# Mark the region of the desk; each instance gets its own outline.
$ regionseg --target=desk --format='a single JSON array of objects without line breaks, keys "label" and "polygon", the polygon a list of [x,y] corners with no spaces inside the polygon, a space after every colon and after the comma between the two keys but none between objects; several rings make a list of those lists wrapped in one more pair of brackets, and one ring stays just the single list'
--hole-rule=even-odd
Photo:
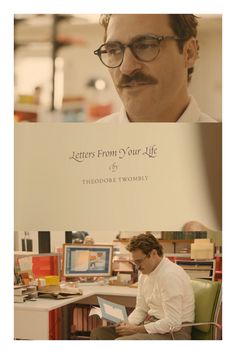
[{"label": "desk", "polygon": [[63,307],[66,307],[73,303],[90,304],[96,304],[96,296],[101,296],[116,302],[125,304],[126,306],[135,304],[135,300],[137,293],[137,289],[123,286],[95,285],[90,286],[82,285],[83,294],[66,299],[57,300],[49,299],[38,299],[35,302],[29,301],[22,303],[14,303],[14,337],[20,339],[36,339],[38,340],[49,339],[49,312]]}]

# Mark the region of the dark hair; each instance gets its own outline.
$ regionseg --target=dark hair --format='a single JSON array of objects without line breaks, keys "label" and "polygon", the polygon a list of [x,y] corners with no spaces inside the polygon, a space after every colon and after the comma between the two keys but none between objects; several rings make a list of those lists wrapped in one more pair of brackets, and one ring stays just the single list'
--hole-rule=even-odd
[{"label": "dark hair", "polygon": [[[183,47],[185,42],[192,37],[196,38],[197,36],[197,29],[198,23],[197,16],[196,16],[192,14],[169,14],[170,25],[175,34],[180,38],[184,39],[179,41],[177,41],[180,53],[184,52],[183,51]],[[190,82],[194,68],[192,67],[188,69],[188,82]],[[197,54],[199,51],[199,44],[197,40]]]},{"label": "dark hair", "polygon": [[155,237],[155,236],[148,232],[149,233],[143,234],[141,234],[137,236],[132,237],[126,249],[130,252],[134,251],[138,249],[142,251],[143,253],[147,255],[154,249],[156,250],[158,255],[161,257],[163,256],[163,248],[162,246]]},{"label": "dark hair", "polygon": [[[169,16],[170,25],[176,36],[180,37],[183,40],[177,41],[180,53],[184,52],[183,51],[183,47],[185,42],[192,37],[196,38],[197,36],[198,17],[192,14],[171,14],[167,15]],[[106,37],[107,29],[110,19],[112,15],[110,14],[104,14],[100,16],[100,23],[105,29],[105,38],[104,38],[106,41]],[[192,81],[191,80],[191,77],[194,70],[194,68],[193,67],[188,69],[188,82]],[[199,46],[197,41],[197,51],[199,51]]]}]

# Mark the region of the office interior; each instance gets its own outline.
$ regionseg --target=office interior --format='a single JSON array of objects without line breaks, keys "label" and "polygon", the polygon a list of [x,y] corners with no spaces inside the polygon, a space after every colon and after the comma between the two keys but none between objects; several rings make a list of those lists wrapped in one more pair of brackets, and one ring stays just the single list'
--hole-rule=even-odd
[{"label": "office interior", "polygon": [[[61,339],[80,340],[88,340],[91,330],[99,326],[110,323],[93,313],[93,308],[98,306],[98,296],[118,304],[124,305],[128,314],[134,309],[136,300],[139,272],[132,262],[131,255],[125,248],[132,237],[141,233],[152,233],[163,246],[164,255],[184,269],[190,278],[194,288],[197,286],[196,300],[196,320],[200,321],[198,312],[212,307],[212,311],[209,315],[211,320],[215,325],[208,328],[207,333],[200,333],[200,337],[195,337],[191,339],[222,339],[222,324],[221,295],[222,273],[222,233],[217,231],[202,231],[196,232],[170,231],[166,232],[154,231],[100,231],[89,230],[84,231],[16,231],[14,237],[14,292],[14,339],[36,339],[57,340]],[[80,251],[91,252],[90,262],[76,268],[75,261],[69,263],[65,245]],[[103,263],[99,247],[108,252],[111,267],[103,271]],[[208,295],[203,292],[207,289],[212,291],[213,286],[215,290]],[[199,298],[199,293],[204,299],[203,304]],[[199,330],[194,334],[199,336]],[[198,287],[204,285],[204,289]],[[70,264],[69,268],[64,265]],[[99,271],[94,273],[95,268]]]},{"label": "office interior", "polygon": [[[104,30],[99,23],[99,15],[87,15],[83,14],[73,15],[29,15],[17,14],[15,18],[15,41],[14,45],[15,51],[15,122],[92,122],[120,109],[121,103],[107,69],[92,52],[103,43]],[[196,99],[202,111],[208,114],[217,120],[221,122],[222,92],[222,80],[221,76],[222,58],[222,20],[221,15],[206,15],[200,14],[199,19],[198,37],[200,48],[200,55],[195,65],[193,78],[189,86],[189,91]]]}]

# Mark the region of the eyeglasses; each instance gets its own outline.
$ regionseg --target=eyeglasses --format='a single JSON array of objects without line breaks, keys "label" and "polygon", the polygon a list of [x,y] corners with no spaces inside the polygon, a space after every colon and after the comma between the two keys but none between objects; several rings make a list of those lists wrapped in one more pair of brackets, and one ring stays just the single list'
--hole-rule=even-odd
[{"label": "eyeglasses", "polygon": [[135,265],[135,266],[140,267],[143,262],[146,258],[150,256],[150,253],[146,255],[141,259],[131,260],[130,262]]},{"label": "eyeglasses", "polygon": [[175,36],[164,36],[149,35],[136,38],[130,43],[126,45],[121,43],[117,41],[112,41],[102,44],[98,49],[94,51],[94,54],[98,56],[104,65],[110,68],[115,68],[119,67],[122,63],[124,59],[124,53],[126,48],[129,47],[131,51],[135,58],[141,61],[146,62],[150,62],[156,59],[160,51],[161,42],[169,40],[174,40],[179,41],[183,39]]}]

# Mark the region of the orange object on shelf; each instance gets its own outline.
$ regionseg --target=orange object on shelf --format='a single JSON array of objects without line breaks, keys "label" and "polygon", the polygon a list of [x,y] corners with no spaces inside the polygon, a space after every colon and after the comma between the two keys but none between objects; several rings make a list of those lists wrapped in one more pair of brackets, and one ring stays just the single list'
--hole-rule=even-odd
[{"label": "orange object on shelf", "polygon": [[216,256],[215,259],[216,263],[215,264],[215,280],[218,281],[222,281],[222,257],[220,256]]},{"label": "orange object on shelf", "polygon": [[14,113],[14,117],[16,122],[21,122],[25,121],[30,122],[37,122],[38,114],[35,112],[29,112],[17,111],[17,109]]},{"label": "orange object on shelf", "polygon": [[58,272],[58,256],[56,255],[51,256],[45,255],[41,255],[43,256],[33,256],[32,259],[32,269],[33,273],[36,278],[47,276],[59,275]]},{"label": "orange object on shelf", "polygon": [[103,105],[99,104],[91,104],[89,108],[89,114],[91,118],[95,119],[99,119],[103,117],[112,113],[112,104]]}]

